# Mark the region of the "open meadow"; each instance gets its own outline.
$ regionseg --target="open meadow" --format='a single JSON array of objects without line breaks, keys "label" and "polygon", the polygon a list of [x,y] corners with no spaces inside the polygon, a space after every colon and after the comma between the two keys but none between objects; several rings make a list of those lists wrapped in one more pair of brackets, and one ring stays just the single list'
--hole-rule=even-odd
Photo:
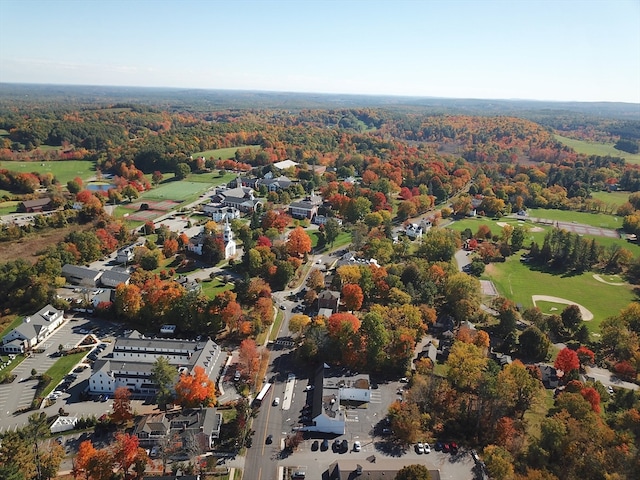
[{"label": "open meadow", "polygon": [[563,144],[570,147],[578,153],[589,155],[609,156],[623,158],[628,162],[632,164],[640,164],[640,154],[631,154],[614,148],[613,144],[605,144],[573,139],[556,134],[555,133],[555,138]]},{"label": "open meadow", "polygon": [[603,191],[596,192],[591,192],[591,197],[598,200],[603,201],[606,205],[610,205],[616,208],[622,205],[627,202],[629,197],[633,193],[628,191],[615,191],[611,192]]}]

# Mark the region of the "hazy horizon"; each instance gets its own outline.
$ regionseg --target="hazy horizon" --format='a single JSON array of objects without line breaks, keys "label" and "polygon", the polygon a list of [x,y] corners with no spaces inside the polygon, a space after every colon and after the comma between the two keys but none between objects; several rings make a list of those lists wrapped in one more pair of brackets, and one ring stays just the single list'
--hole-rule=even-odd
[{"label": "hazy horizon", "polygon": [[1,0],[0,5],[0,82],[25,84],[165,88],[400,97],[558,102],[609,102],[640,104],[640,0],[547,1],[543,0],[501,1],[309,1],[97,0],[85,3],[77,0]]}]

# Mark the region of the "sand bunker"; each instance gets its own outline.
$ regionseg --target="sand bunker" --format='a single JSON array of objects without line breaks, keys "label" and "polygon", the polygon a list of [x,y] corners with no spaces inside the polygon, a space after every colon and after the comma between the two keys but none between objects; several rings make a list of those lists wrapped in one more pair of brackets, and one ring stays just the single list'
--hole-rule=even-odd
[{"label": "sand bunker", "polygon": [[593,278],[602,283],[615,286],[622,286],[626,284],[623,282],[611,282],[604,280],[601,276],[597,274],[593,274]]},{"label": "sand bunker", "polygon": [[537,301],[545,301],[570,305],[576,305],[579,307],[582,317],[583,321],[589,321],[594,318],[593,314],[587,309],[581,305],[563,298],[556,297],[552,296],[542,295],[532,295],[532,300],[535,307]]}]

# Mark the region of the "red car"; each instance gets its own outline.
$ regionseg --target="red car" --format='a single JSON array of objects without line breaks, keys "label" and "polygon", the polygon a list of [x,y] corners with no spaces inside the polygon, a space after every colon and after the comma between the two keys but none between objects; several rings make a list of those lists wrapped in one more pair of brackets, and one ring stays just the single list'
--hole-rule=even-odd
[{"label": "red car", "polygon": [[450,450],[450,444],[448,443],[444,443],[442,447],[442,451],[445,453],[448,453]]},{"label": "red car", "polygon": [[450,452],[454,455],[458,453],[458,447],[456,442],[452,442],[449,444]]}]

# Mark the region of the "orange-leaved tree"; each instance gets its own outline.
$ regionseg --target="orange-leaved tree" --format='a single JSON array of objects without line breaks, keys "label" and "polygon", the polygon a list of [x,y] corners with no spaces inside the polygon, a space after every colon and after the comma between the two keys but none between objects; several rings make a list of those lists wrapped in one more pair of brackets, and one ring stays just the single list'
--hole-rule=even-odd
[{"label": "orange-leaved tree", "polygon": [[239,349],[239,365],[240,369],[248,383],[253,383],[255,374],[258,370],[260,362],[260,358],[256,343],[253,339],[246,339],[241,342]]},{"label": "orange-leaved tree", "polygon": [[191,374],[182,374],[179,379],[175,387],[177,403],[184,408],[206,407],[215,404],[215,392],[214,385],[210,378],[206,375],[205,370],[199,366],[195,366]]},{"label": "orange-leaved tree", "polygon": [[115,441],[112,445],[112,454],[113,462],[121,469],[126,479],[128,470],[136,461],[138,456],[139,440],[137,436],[119,432],[115,436]]},{"label": "orange-leaved tree", "polygon": [[131,394],[128,388],[120,386],[114,392],[113,412],[111,415],[111,420],[117,424],[123,424],[133,418],[133,413],[131,407]]},{"label": "orange-leaved tree", "polygon": [[302,227],[298,226],[290,232],[286,243],[287,253],[292,256],[298,257],[310,252],[312,245],[311,239]]},{"label": "orange-leaved tree", "polygon": [[360,286],[356,284],[348,283],[343,286],[342,291],[342,298],[345,304],[346,310],[359,310],[362,306],[364,299],[364,295]]}]

